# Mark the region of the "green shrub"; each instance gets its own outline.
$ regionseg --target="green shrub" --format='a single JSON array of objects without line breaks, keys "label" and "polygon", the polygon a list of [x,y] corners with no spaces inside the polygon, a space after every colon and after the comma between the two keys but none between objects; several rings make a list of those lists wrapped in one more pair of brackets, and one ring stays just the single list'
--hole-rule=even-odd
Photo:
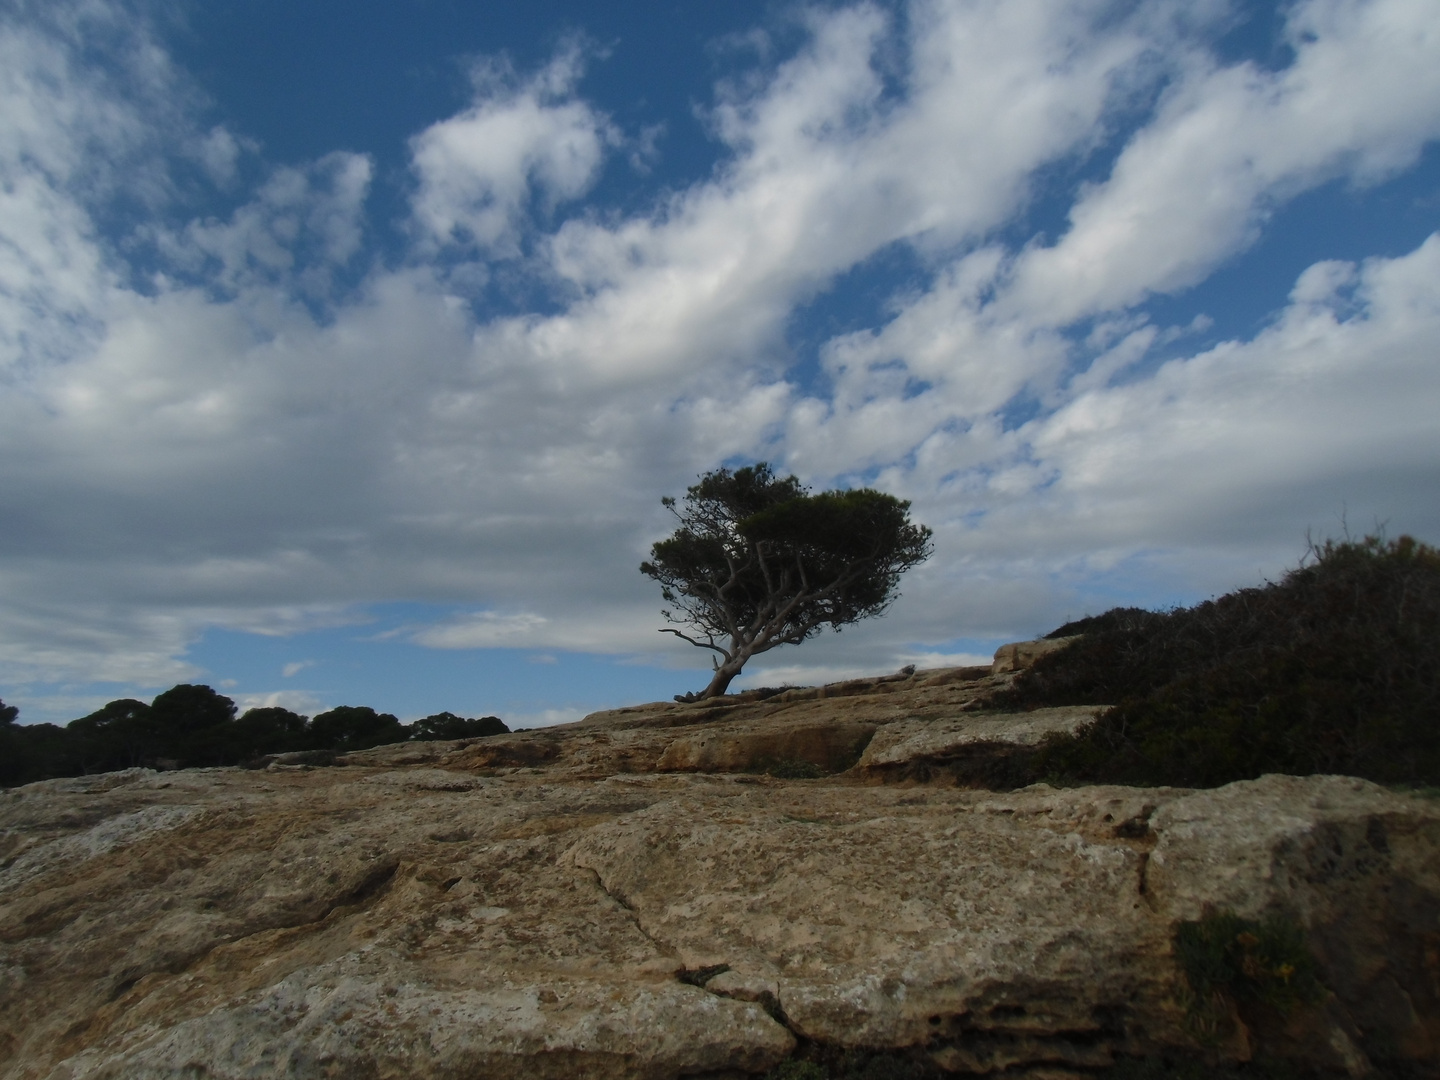
[{"label": "green shrub", "polygon": [[824,1068],[813,1062],[792,1059],[783,1062],[766,1074],[766,1080],[828,1080],[828,1074]]},{"label": "green shrub", "polygon": [[994,701],[1003,707],[1026,709],[1047,705],[1112,703],[1116,706],[1075,736],[1052,738],[1032,760],[1028,779],[1212,786],[1269,773],[1345,773],[1393,784],[1440,784],[1440,598],[1440,551],[1405,536],[1391,542],[1372,536],[1362,541],[1328,542],[1312,550],[1313,558],[1277,583],[1239,591],[1190,608],[1161,613],[1122,608],[1060,628],[1055,635],[1085,634],[1072,645],[1042,658]]},{"label": "green shrub", "polygon": [[780,759],[767,759],[757,764],[756,771],[779,779],[816,779],[826,775],[825,770],[811,762],[797,759],[784,758]]},{"label": "green shrub", "polygon": [[944,1074],[922,1053],[838,1048],[812,1045],[804,1052],[818,1060],[795,1058],[783,1062],[766,1074],[766,1080],[934,1080]]},{"label": "green shrub", "polygon": [[1292,918],[1276,914],[1257,921],[1242,918],[1230,911],[1207,912],[1200,920],[1179,923],[1174,938],[1175,957],[1185,976],[1191,994],[1187,1004],[1192,1026],[1200,1036],[1213,1035],[1229,1013],[1229,1004],[1241,1006],[1261,1004],[1286,1013],[1298,1005],[1320,1003],[1327,993],[1317,976],[1316,963],[1306,944],[1304,929]]},{"label": "green shrub", "polygon": [[1290,1063],[1282,1061],[1265,1061],[1236,1064],[1213,1065],[1194,1057],[1176,1057],[1124,1058],[1110,1069],[1095,1075],[1097,1080],[1296,1080],[1307,1075]]}]

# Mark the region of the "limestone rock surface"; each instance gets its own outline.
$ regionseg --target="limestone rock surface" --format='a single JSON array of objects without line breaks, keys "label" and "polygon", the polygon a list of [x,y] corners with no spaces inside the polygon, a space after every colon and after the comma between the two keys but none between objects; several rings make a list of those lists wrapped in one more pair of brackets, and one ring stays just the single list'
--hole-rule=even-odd
[{"label": "limestone rock surface", "polygon": [[[1012,745],[1089,714],[999,717],[976,710],[993,675],[926,673],[826,693],[620,710],[559,729],[459,742],[377,748],[322,767],[276,762],[266,769],[144,770],[33,784],[0,795],[0,1077],[80,1080],[177,1077],[654,1078],[761,1075],[802,1046],[889,1048],[953,1074],[1021,1076],[1028,1069],[1088,1069],[1165,1047],[1198,1050],[1171,944],[1176,923],[1220,906],[1248,915],[1287,911],[1306,927],[1334,998],[1284,1031],[1253,1030],[1212,1052],[1237,1056],[1275,1046],[1305,1061],[1359,1074],[1376,1045],[1414,1061],[1440,1063],[1440,804],[1346,777],[1268,777],[1211,791],[1102,787],[991,792],[933,783],[879,783],[866,766],[938,759],[964,745]],[[850,769],[817,779],[787,780],[752,772],[769,753]]]},{"label": "limestone rock surface", "polygon": [[996,675],[1015,672],[1031,666],[1041,657],[1065,647],[1078,639],[1076,636],[1057,638],[1048,638],[1007,644],[1000,647],[994,655],[991,671]]}]

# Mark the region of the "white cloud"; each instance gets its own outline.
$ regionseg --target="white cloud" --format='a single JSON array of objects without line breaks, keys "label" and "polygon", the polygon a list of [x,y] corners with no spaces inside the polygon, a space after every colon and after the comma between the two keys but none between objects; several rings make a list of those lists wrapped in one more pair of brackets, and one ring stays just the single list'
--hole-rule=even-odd
[{"label": "white cloud", "polygon": [[907,664],[913,664],[920,670],[959,667],[990,666],[993,660],[993,654],[966,652],[950,653],[946,652],[922,651],[901,654]]},{"label": "white cloud", "polygon": [[1010,303],[1053,325],[1134,303],[1150,292],[1171,292],[1202,280],[1221,261],[1255,238],[1266,215],[1279,203],[1322,182],[1343,176],[1358,184],[1370,183],[1414,162],[1425,142],[1440,134],[1440,37],[1433,6],[1423,0],[1376,0],[1366,3],[1313,0],[1289,8],[1286,33],[1296,53],[1294,62],[1276,73],[1245,63],[1225,67],[1197,59],[1166,94],[1152,122],[1129,141],[1107,181],[1083,193],[1070,214],[1070,229],[1056,246],[1029,250],[1018,262]]},{"label": "white cloud", "polygon": [[250,709],[265,708],[284,708],[304,716],[312,716],[330,707],[320,698],[308,691],[300,690],[283,690],[268,692],[239,694],[234,696],[237,708],[237,715],[242,715]]},{"label": "white cloud", "polygon": [[297,661],[289,662],[282,666],[281,673],[283,678],[291,678],[308,668],[312,667],[316,665],[316,661],[312,660]]},{"label": "white cloud", "polygon": [[222,125],[217,125],[197,141],[195,153],[200,163],[212,181],[219,187],[228,188],[235,184],[238,174],[238,164],[242,151],[259,149],[252,141],[238,139]]},{"label": "white cloud", "polygon": [[[1434,434],[1437,242],[1399,259],[1311,268],[1269,330],[1146,370],[1157,342],[1184,343],[1183,329],[1152,326],[1130,309],[1149,292],[1180,289],[1231,256],[1298,190],[1340,176],[1360,185],[1404,166],[1437,130],[1440,45],[1420,2],[1324,0],[1291,8],[1296,63],[1275,72],[1221,63],[1206,51],[1214,5],[1058,3],[1054,1],[912,3],[904,39],[886,10],[868,5],[810,13],[808,43],[725,92],[708,117],[729,153],[714,171],[633,214],[558,213],[590,190],[619,136],[604,111],[578,94],[579,53],[570,49],[530,78],[483,66],[473,104],[413,138],[412,247],[346,292],[337,273],[370,265],[372,158],[345,152],[270,171],[253,192],[240,187],[246,140],[154,90],[179,81],[160,56],[120,92],[77,62],[76,39],[37,23],[0,25],[0,411],[0,676],[13,682],[105,679],[159,686],[199,675],[182,657],[208,625],[278,634],[355,619],[364,603],[399,597],[471,610],[400,635],[431,648],[601,651],[703,666],[704,656],[655,632],[659,600],[635,567],[670,524],[657,502],[729,456],[770,456],[822,484],[858,477],[902,494],[937,531],[937,558],[907,578],[904,598],[885,621],[806,645],[807,662],[755,667],[751,679],[809,681],[970,655],[986,640],[1035,634],[1112,597],[1121,577],[1141,589],[1226,587],[1290,556],[1305,526],[1342,506],[1386,516],[1436,490]],[[800,307],[893,245],[910,245],[926,278],[874,324],[824,344],[821,379],[803,392],[789,380],[786,331]],[[1053,243],[1007,240],[1054,168],[1120,143],[1109,177],[1074,194],[1067,231]],[[506,271],[549,293],[546,311],[476,321],[453,261],[472,260],[472,282],[523,251]],[[128,161],[137,196],[162,206],[146,231],[163,271],[135,285],[134,236],[112,237],[97,222]],[[216,184],[233,184],[238,208],[198,220],[167,198],[166,156],[201,163]],[[1007,417],[1018,401],[1035,407],[1028,424]]]},{"label": "white cloud", "polygon": [[[441,623],[406,630],[402,633],[406,639],[427,647],[442,649],[516,648],[523,649],[541,647],[583,652],[619,653],[652,651],[661,646],[655,639],[655,612],[647,606],[644,610],[632,609],[621,614],[612,609],[604,626],[564,617],[563,611],[552,617],[529,613],[502,613],[486,611],[454,616]],[[554,657],[539,653],[528,658],[532,663],[555,663]]]},{"label": "white cloud", "polygon": [[505,722],[512,731],[534,729],[576,722],[587,716],[587,710],[572,708],[562,708],[558,709],[549,709],[528,713],[514,713],[508,714]]},{"label": "white cloud", "polygon": [[581,219],[561,227],[551,248],[554,270],[582,291],[583,298],[560,317],[500,324],[493,330],[495,349],[527,349],[539,362],[612,380],[647,380],[720,367],[766,371],[782,355],[779,338],[795,305],[824,287],[831,278],[899,239],[952,244],[990,231],[1025,202],[1030,173],[1089,142],[1117,81],[1145,44],[1125,26],[1103,32],[1083,5],[1053,17],[1054,6],[1031,0],[966,7],[940,3],[915,5],[912,92],[900,103],[886,99],[875,56],[889,24],[878,9],[863,5],[813,19],[814,41],[759,88],[716,109],[717,129],[738,153],[716,178],[678,195],[651,214],[613,225]]},{"label": "white cloud", "polygon": [[367,156],[335,151],[306,168],[280,168],[263,184],[254,200],[235,211],[228,222],[191,220],[179,234],[159,231],[155,241],[172,264],[193,274],[208,270],[207,279],[227,291],[278,280],[293,282],[305,296],[328,297],[332,270],[347,263],[360,249],[363,234],[362,213],[373,168]]},{"label": "white cloud", "polygon": [[732,685],[734,691],[766,687],[813,686],[883,673],[884,658],[866,657],[853,664],[782,663],[772,659],[768,665],[760,657],[753,661]]},{"label": "white cloud", "polygon": [[512,71],[495,61],[484,61],[475,70],[476,100],[466,111],[431,126],[411,140],[412,161],[419,183],[413,202],[415,221],[428,243],[470,245],[502,255],[515,254],[523,220],[533,200],[545,211],[583,195],[597,176],[607,145],[616,141],[617,135],[604,116],[572,95],[583,66],[579,47],[570,47],[531,78],[518,85]]},{"label": "white cloud", "polygon": [[1152,541],[1177,545],[1200,537],[1256,528],[1256,514],[1271,528],[1308,506],[1344,506],[1347,490],[1379,494],[1385,476],[1440,483],[1440,433],[1433,418],[1440,387],[1433,347],[1440,325],[1440,234],[1406,257],[1373,260],[1362,266],[1320,263],[1303,273],[1277,323],[1249,342],[1228,342],[1201,355],[1167,363],[1150,379],[1082,395],[1026,433],[1038,458],[1053,465],[1058,476],[1039,505],[1062,505],[1111,522],[1112,543],[1138,528]]}]

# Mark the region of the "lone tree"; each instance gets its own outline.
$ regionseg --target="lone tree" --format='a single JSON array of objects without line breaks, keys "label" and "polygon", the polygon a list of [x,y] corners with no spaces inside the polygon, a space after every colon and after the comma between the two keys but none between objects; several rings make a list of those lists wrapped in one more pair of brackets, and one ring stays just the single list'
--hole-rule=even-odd
[{"label": "lone tree", "polygon": [[667,621],[689,628],[662,630],[716,654],[714,676],[699,698],[720,696],[751,657],[780,645],[802,643],[828,625],[836,629],[883,612],[896,597],[899,576],[931,554],[931,529],[908,521],[909,502],[871,489],[810,493],[794,476],[779,478],[764,462],[732,471],[722,468],[709,473],[688,489],[681,509],[670,496],[662,500],[681,524],[670,537],[655,544],[640,571],[660,583],[664,600],[674,608],[661,612]]}]

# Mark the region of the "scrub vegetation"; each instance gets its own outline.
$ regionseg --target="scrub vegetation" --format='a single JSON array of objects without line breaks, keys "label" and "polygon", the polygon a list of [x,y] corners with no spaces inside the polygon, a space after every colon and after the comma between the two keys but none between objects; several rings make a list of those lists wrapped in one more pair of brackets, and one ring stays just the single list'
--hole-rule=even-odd
[{"label": "scrub vegetation", "polygon": [[1176,958],[1185,975],[1189,990],[1188,1009],[1193,1027],[1203,1040],[1215,1036],[1237,1006],[1264,1005],[1283,1014],[1300,1005],[1321,1003],[1327,994],[1317,975],[1318,967],[1307,945],[1303,928],[1296,920],[1275,913],[1261,920],[1244,919],[1229,911],[1211,911],[1198,920],[1181,922],[1176,929],[1174,944]]},{"label": "scrub vegetation", "polygon": [[1193,607],[1159,613],[1124,607],[1057,628],[1050,637],[1084,636],[1040,660],[995,699],[998,706],[1024,710],[1051,705],[1113,703],[1113,707],[1076,735],[1051,739],[1030,761],[1024,780],[1208,787],[1270,773],[1355,775],[1391,785],[1434,786],[1440,779],[1440,552],[1408,536],[1324,542],[1278,582],[1237,591]]}]

